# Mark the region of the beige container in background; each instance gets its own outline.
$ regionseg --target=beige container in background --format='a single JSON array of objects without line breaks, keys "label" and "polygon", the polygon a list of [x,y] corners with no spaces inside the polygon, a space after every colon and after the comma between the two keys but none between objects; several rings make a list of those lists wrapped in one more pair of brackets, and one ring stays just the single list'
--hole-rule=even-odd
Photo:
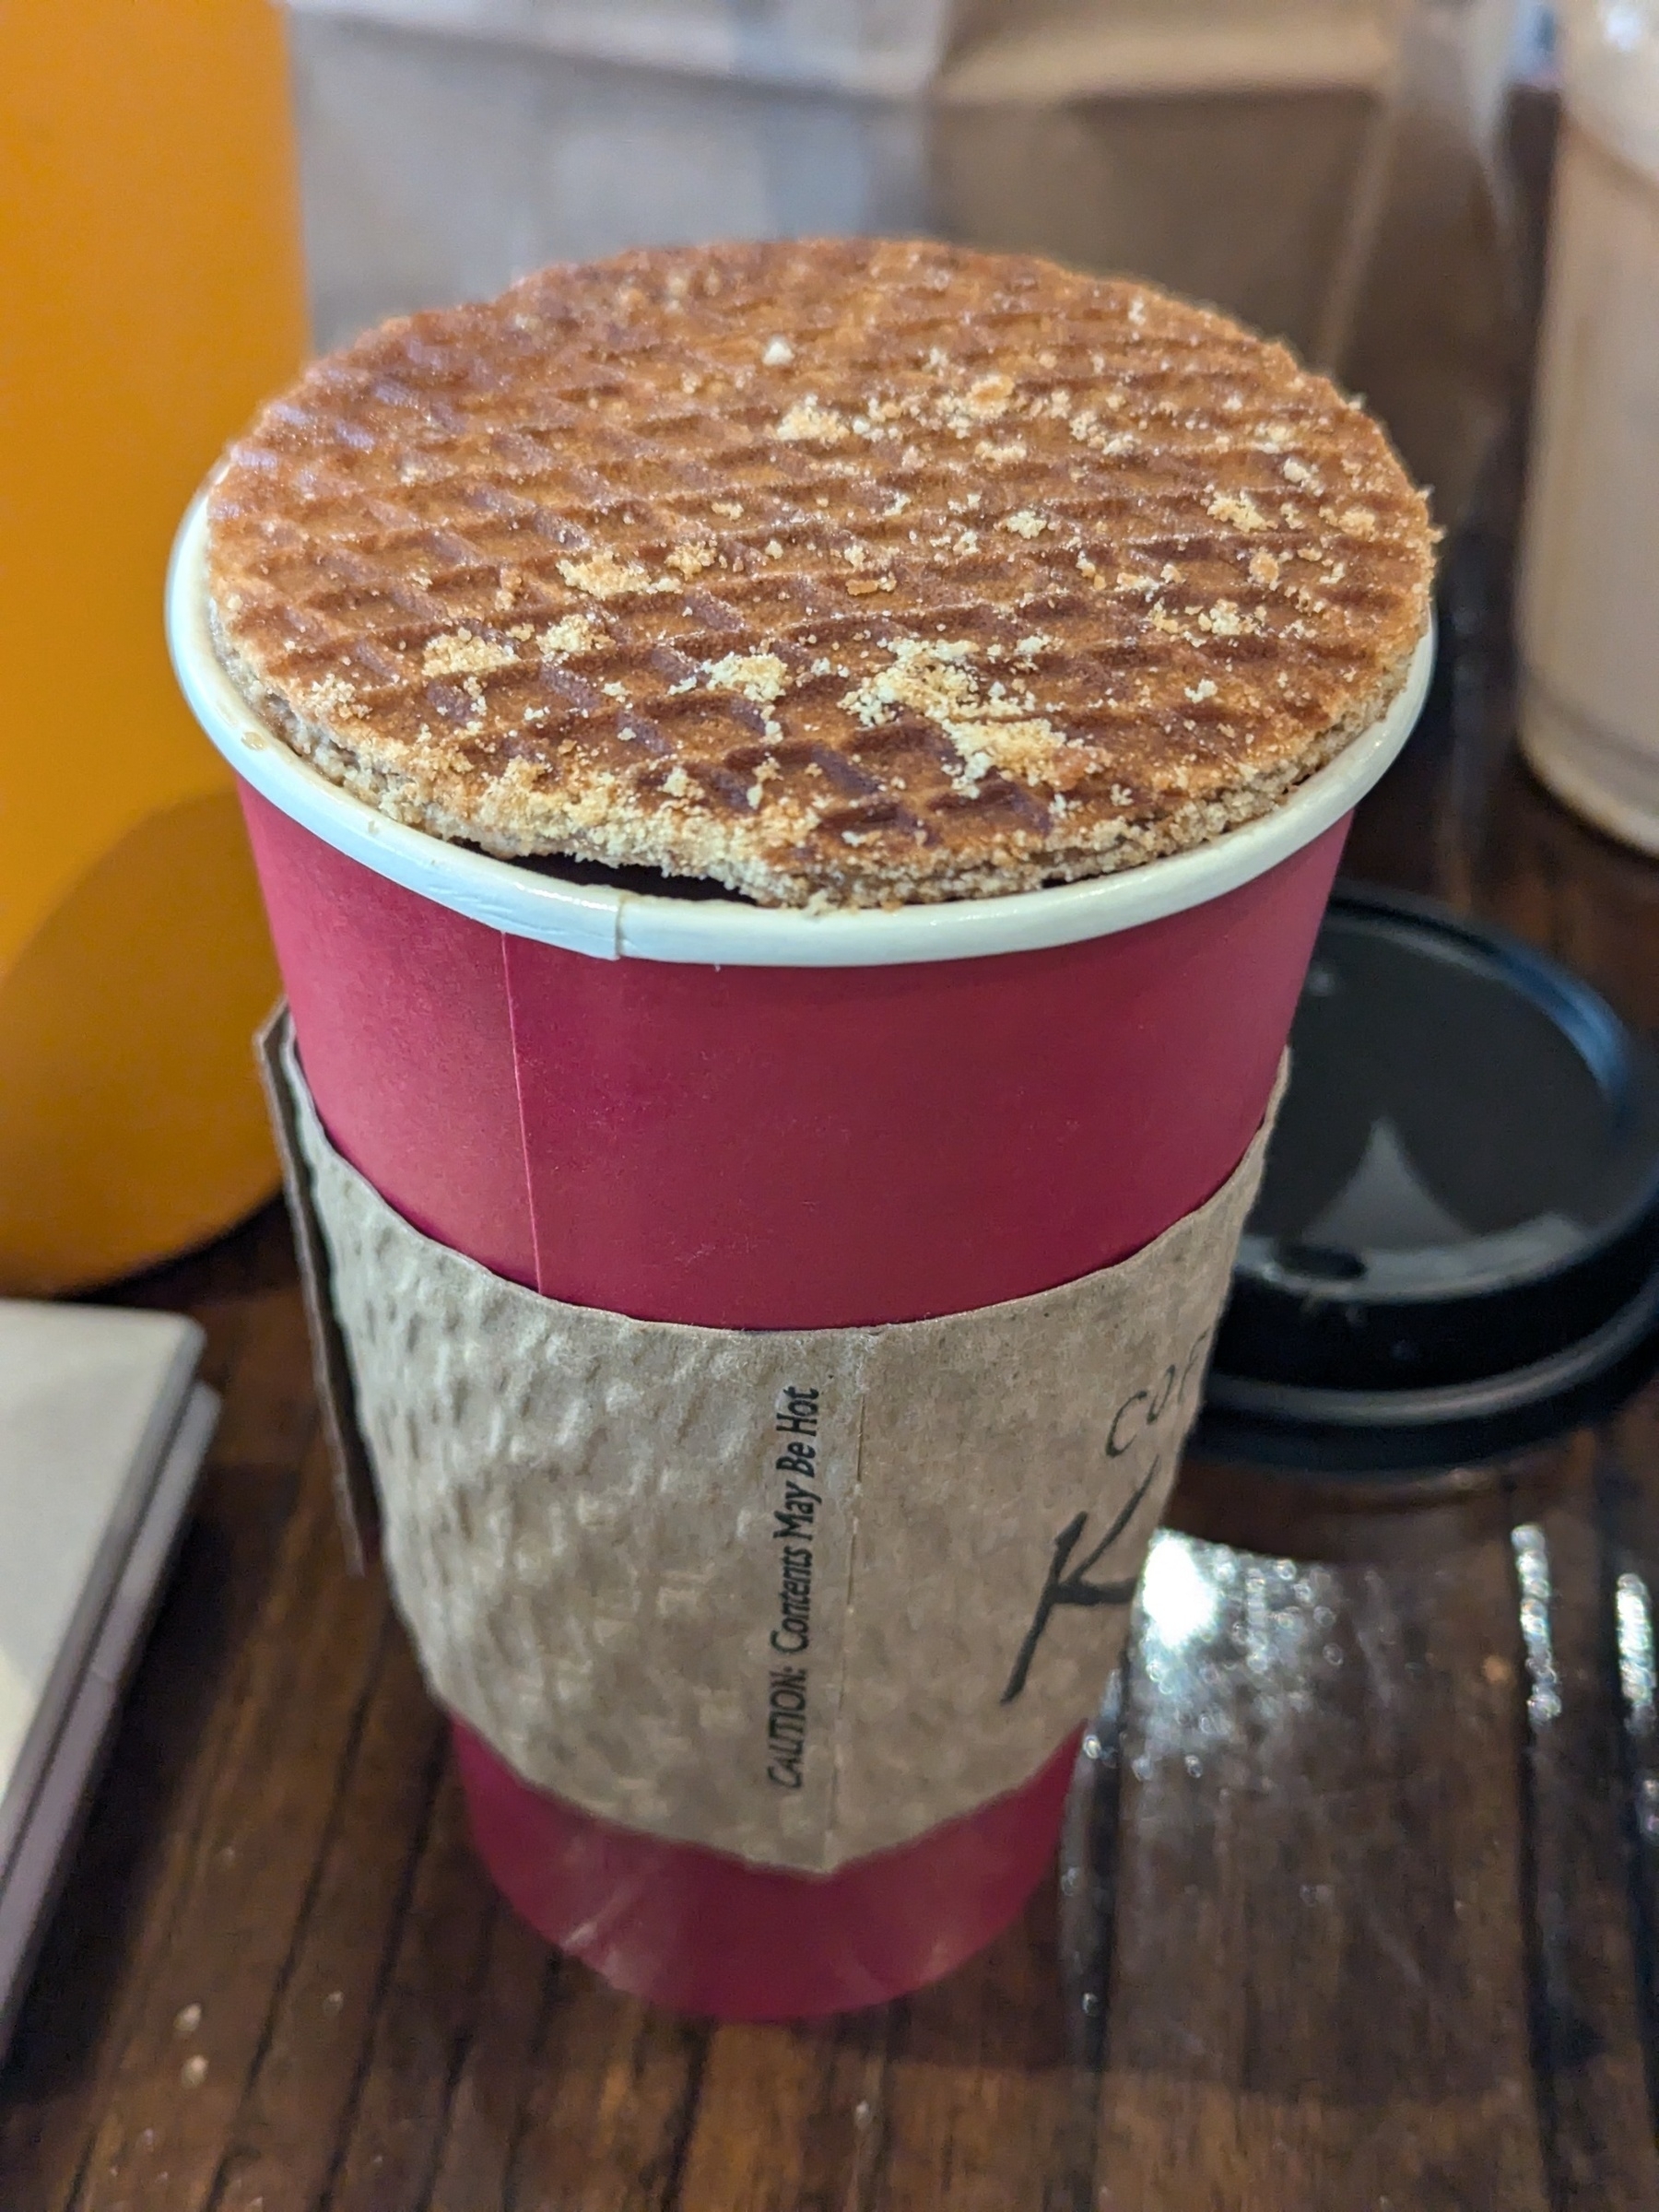
[{"label": "beige container in background", "polygon": [[1618,840],[1659,855],[1659,7],[1630,6],[1585,9],[1569,23],[1567,119],[1558,164],[1519,611],[1523,674],[1519,710],[1521,747],[1539,777],[1573,809]]}]

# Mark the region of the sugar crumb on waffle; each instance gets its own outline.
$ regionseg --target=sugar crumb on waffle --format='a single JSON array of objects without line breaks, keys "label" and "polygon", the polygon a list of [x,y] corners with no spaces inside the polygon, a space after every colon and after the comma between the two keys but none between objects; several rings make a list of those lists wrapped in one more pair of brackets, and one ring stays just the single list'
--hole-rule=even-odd
[{"label": "sugar crumb on waffle", "polygon": [[1376,423],[1281,347],[1146,285],[935,244],[849,241],[665,249],[539,272],[494,300],[393,322],[309,369],[227,453],[208,500],[210,612],[218,651],[241,693],[321,771],[399,821],[506,856],[559,855],[713,880],[767,905],[871,906],[989,895],[1103,874],[1203,842],[1267,810],[1374,720],[1399,688],[1428,619],[1434,545],[1426,508]]}]

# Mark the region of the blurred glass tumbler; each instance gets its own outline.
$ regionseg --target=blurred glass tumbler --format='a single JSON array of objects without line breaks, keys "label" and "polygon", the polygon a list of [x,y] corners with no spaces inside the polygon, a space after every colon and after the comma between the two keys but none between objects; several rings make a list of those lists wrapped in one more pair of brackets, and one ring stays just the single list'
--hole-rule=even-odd
[{"label": "blurred glass tumbler", "polygon": [[[818,917],[720,901],[637,896],[503,864],[395,824],[326,781],[262,726],[217,666],[206,629],[201,509],[182,533],[169,602],[173,654],[190,704],[237,771],[309,1087],[334,1144],[408,1223],[543,1296],[614,1313],[730,1329],[832,1328],[966,1312],[1069,1282],[1134,1253],[1210,1197],[1235,1170],[1263,1120],[1352,807],[1409,735],[1432,659],[1428,639],[1388,714],[1266,817],[1196,851],[1077,886],[990,900]],[[471,1731],[457,1724],[457,1747],[478,1848],[505,1894],[535,1926],[624,1989],[688,2010],[747,2018],[805,2016],[880,2002],[947,1972],[1009,1922],[1052,1861],[1077,1738],[1073,1735],[1023,1786],[904,1845],[816,1876],[764,1867],[601,1821],[523,1781]]]}]

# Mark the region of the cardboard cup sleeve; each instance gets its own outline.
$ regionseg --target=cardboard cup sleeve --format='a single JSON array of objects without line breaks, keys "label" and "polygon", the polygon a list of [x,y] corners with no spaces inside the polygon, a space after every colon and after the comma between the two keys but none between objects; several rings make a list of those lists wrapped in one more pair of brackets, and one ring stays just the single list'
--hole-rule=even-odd
[{"label": "cardboard cup sleeve", "polygon": [[736,1330],[642,1321],[538,1295],[418,1231],[332,1146],[317,1116],[285,1020],[267,1042],[296,1206],[319,1276],[320,1367],[347,1446],[371,1469],[390,1583],[433,1693],[524,1779],[595,1817],[668,1841],[695,1843],[765,1867],[821,1874],[909,1841],[1026,1783],[1094,1707],[1123,1647],[1138,1572],[1176,1471],[1283,1083],[1244,1158],[1217,1193],[1127,1260],[1041,1293],[934,1320],[839,1329]]}]

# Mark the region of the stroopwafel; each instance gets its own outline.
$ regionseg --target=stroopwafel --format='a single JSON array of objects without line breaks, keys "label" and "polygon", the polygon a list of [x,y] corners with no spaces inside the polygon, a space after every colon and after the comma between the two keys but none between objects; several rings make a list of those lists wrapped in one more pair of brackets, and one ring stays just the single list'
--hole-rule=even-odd
[{"label": "stroopwafel", "polygon": [[711,879],[771,905],[880,905],[992,894],[1100,874],[1199,843],[1267,809],[1378,715],[1399,687],[1428,618],[1433,542],[1425,507],[1373,420],[1278,347],[1144,285],[934,244],[844,241],[665,250],[541,272],[493,301],[396,321],[312,367],[229,451],[210,496],[210,584],[217,644],[238,688],[318,768],[399,820],[509,856],[556,854]]}]

